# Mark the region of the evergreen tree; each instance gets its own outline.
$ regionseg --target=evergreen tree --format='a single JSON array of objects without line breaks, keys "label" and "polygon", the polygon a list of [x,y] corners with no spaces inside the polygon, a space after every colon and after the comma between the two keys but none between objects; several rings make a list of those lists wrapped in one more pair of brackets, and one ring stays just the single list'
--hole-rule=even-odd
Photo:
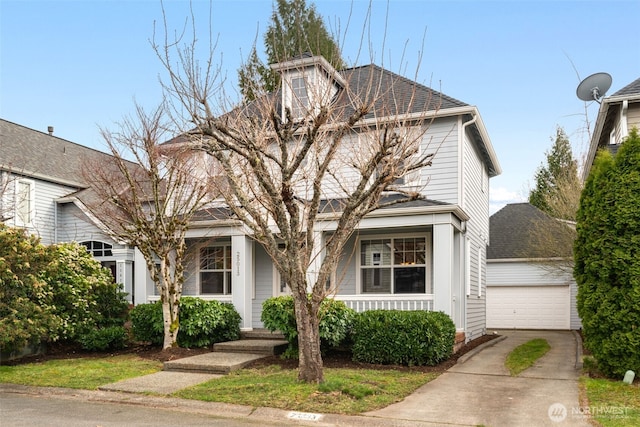
[{"label": "evergreen tree", "polygon": [[321,55],[337,70],[345,67],[337,44],[326,28],[321,16],[317,12],[314,4],[307,5],[305,0],[277,0],[277,6],[272,13],[271,22],[264,36],[265,51],[267,58],[266,64],[261,61],[254,46],[248,60],[238,71],[240,89],[245,101],[254,100],[259,93],[270,92],[275,90],[279,82],[278,73],[272,71],[268,64],[285,61],[308,52],[314,55]]},{"label": "evergreen tree", "polygon": [[575,213],[577,209],[581,190],[580,182],[577,171],[577,162],[574,158],[568,137],[562,128],[558,127],[556,133],[556,138],[551,151],[546,153],[547,165],[541,165],[536,172],[535,177],[536,187],[530,191],[529,198],[530,203],[553,217],[568,220],[575,220]]},{"label": "evergreen tree", "polygon": [[577,216],[577,237],[574,248],[575,260],[574,276],[578,285],[578,311],[581,316],[586,346],[597,360],[599,369],[606,375],[619,378],[629,369],[640,373],[640,271],[640,137],[635,127],[614,158],[609,152],[603,151],[598,154],[582,195]]}]

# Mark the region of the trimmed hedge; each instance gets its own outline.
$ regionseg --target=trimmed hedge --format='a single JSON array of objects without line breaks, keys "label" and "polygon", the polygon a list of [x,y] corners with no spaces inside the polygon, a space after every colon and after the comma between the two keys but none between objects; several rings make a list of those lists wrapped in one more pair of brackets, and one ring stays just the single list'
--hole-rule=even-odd
[{"label": "trimmed hedge", "polygon": [[354,328],[353,360],[362,362],[383,364],[416,365],[435,365],[449,358],[453,351],[455,336],[455,326],[452,320],[445,314],[441,312],[384,310],[371,310],[358,314]]},{"label": "trimmed hedge", "polygon": [[[240,338],[240,327],[241,317],[232,304],[215,301],[207,301],[193,297],[181,297],[180,302],[179,320],[180,324],[177,340],[179,346],[188,348],[195,347],[206,347],[215,343],[236,340]],[[164,336],[162,306],[160,302],[137,305],[131,310],[130,315],[133,335],[136,340],[162,345]]]},{"label": "trimmed hedge", "polygon": [[[355,311],[349,308],[341,301],[328,298],[321,303],[319,330],[321,346],[324,350],[334,347],[338,347],[349,339],[356,313]],[[297,323],[295,317],[293,296],[281,296],[267,299],[263,304],[261,318],[264,326],[272,332],[277,330],[281,332],[289,343],[289,347],[285,353],[285,357],[297,357],[298,349],[298,339]]]}]

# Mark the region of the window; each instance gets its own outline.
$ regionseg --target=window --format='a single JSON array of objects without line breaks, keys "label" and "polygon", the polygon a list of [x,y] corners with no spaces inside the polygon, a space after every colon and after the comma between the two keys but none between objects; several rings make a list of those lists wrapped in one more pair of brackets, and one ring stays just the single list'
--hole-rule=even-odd
[{"label": "window", "polygon": [[30,180],[25,180],[21,179],[16,181],[15,194],[15,224],[18,226],[30,226],[33,219],[33,213],[35,201],[34,196],[34,182]]},{"label": "window", "polygon": [[299,77],[292,79],[292,90],[293,94],[292,107],[292,114],[294,118],[299,118],[304,117],[307,111],[306,111],[309,105],[309,99],[307,91],[306,83],[304,78]]},{"label": "window", "polygon": [[200,284],[200,294],[212,294],[229,295],[232,291],[231,280],[232,272],[231,249],[231,245],[222,246],[204,247],[199,250],[199,262],[200,270],[199,274]]},{"label": "window", "polygon": [[112,249],[112,245],[110,244],[104,243],[100,241],[86,241],[81,243],[82,245],[86,247],[88,252],[92,254],[95,257],[108,257],[113,256]]},{"label": "window", "polygon": [[391,293],[396,294],[427,293],[427,239],[425,235],[421,237],[407,237],[361,240],[360,249],[361,293]]}]

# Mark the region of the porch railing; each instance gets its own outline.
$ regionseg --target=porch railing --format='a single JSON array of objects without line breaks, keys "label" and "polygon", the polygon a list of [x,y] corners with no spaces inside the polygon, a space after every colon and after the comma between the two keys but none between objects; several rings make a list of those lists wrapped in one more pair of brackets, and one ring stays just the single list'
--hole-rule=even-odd
[{"label": "porch railing", "polygon": [[408,311],[411,310],[418,310],[433,311],[433,294],[425,295],[388,295],[380,296],[358,295],[336,295],[334,299],[342,301],[350,308],[358,312],[379,309]]}]

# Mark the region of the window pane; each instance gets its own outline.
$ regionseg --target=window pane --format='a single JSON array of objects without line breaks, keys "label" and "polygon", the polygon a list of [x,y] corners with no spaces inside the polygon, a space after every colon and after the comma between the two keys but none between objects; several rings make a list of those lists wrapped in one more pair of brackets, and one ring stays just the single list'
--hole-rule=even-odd
[{"label": "window pane", "polygon": [[227,284],[227,294],[232,294],[232,275],[230,271],[229,270],[226,274]]},{"label": "window pane", "polygon": [[221,272],[200,272],[201,290],[201,294],[223,294],[224,290],[224,274]]},{"label": "window pane", "polygon": [[426,288],[425,285],[426,269],[423,267],[400,267],[394,269],[394,293],[425,293]]},{"label": "window pane", "polygon": [[390,268],[371,268],[362,270],[362,293],[391,293],[391,272]]},{"label": "window pane", "polygon": [[225,267],[227,270],[231,270],[232,266],[231,252],[231,248],[229,247],[225,247]]},{"label": "window pane", "polygon": [[361,241],[361,265],[366,266],[391,265],[391,256],[390,239],[381,239],[377,240]]}]

